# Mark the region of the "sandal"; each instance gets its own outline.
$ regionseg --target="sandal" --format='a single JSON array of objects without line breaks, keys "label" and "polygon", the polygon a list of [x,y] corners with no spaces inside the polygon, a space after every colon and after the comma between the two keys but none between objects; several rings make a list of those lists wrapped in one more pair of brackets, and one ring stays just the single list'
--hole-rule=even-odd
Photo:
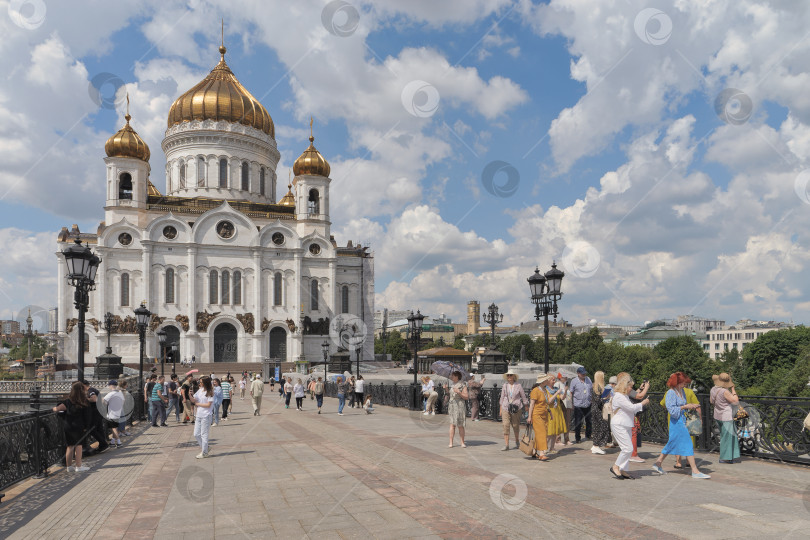
[{"label": "sandal", "polygon": [[537,459],[541,461],[549,461],[549,459],[547,456],[543,455],[544,456],[536,456],[536,460]]},{"label": "sandal", "polygon": [[677,463],[673,465],[673,468],[678,469],[683,469],[683,465]]},{"label": "sandal", "polygon": [[627,478],[620,474],[618,474],[614,471],[613,467],[609,467],[611,468],[609,469],[612,475],[618,479],[621,480],[626,479],[624,478]]}]

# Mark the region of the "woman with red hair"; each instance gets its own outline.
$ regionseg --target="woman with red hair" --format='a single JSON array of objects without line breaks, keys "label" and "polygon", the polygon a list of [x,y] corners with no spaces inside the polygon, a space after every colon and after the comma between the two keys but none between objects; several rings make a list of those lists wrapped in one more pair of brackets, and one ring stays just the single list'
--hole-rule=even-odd
[{"label": "woman with red hair", "polygon": [[670,415],[669,434],[668,441],[652,468],[656,472],[661,475],[665,474],[662,468],[663,461],[666,456],[672,454],[686,457],[692,471],[692,477],[698,479],[709,479],[709,475],[700,472],[695,462],[692,441],[686,426],[685,411],[697,409],[697,404],[688,403],[683,389],[692,381],[682,372],[676,372],[671,375],[667,382],[668,390],[665,397],[666,407]]}]

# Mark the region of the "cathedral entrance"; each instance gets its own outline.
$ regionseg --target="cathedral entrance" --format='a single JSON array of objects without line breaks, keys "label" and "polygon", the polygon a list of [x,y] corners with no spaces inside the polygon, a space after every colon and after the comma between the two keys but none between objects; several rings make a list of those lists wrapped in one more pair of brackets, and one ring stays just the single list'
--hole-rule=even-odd
[{"label": "cathedral entrance", "polygon": [[217,326],[214,332],[214,349],[213,362],[238,362],[238,358],[237,354],[238,350],[238,335],[237,330],[233,324],[225,322]]},{"label": "cathedral entrance", "polygon": [[177,346],[176,359],[178,364],[182,358],[182,354],[180,348],[180,333],[179,329],[173,326],[168,326],[162,329],[166,332],[166,342],[165,346],[167,347],[166,353],[168,362],[169,356],[169,351],[171,351],[170,347],[174,345]]},{"label": "cathedral entrance", "polygon": [[269,332],[269,357],[272,359],[278,359],[283,362],[286,361],[286,339],[287,333],[283,328],[275,327]]}]

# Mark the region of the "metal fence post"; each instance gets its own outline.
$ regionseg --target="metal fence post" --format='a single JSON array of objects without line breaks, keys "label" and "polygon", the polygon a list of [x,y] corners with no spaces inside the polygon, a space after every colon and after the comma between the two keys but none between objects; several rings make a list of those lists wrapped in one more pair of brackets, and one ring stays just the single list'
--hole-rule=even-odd
[{"label": "metal fence post", "polygon": [[33,456],[35,468],[35,478],[43,478],[47,477],[47,467],[43,467],[42,450],[42,442],[41,433],[42,429],[40,415],[40,411],[41,403],[40,399],[41,395],[41,388],[37,386],[29,391],[30,405],[30,409],[34,412]]}]

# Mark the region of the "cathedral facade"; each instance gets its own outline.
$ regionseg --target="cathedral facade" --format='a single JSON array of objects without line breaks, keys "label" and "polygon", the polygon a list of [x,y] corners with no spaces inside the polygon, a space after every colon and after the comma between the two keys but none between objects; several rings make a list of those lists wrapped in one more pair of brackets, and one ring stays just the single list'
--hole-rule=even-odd
[{"label": "cathedral facade", "polygon": [[[352,324],[352,333],[370,336],[362,344],[362,359],[373,359],[374,267],[368,248],[351,245],[339,246],[330,232],[330,166],[314,146],[314,138],[294,164],[292,182],[279,200],[276,191],[278,152],[272,119],[265,108],[241,85],[227,65],[223,45],[220,61],[207,77],[176,100],[170,110],[162,146],[167,160],[165,196],[150,182],[150,148],[132,128],[128,112],[125,125],[106,144],[106,216],[95,234],[62,228],[57,241],[59,252],[77,237],[89,244],[102,259],[86,318],[86,363],[104,352],[108,335],[103,326],[105,312],[113,313],[116,324],[111,336],[113,351],[129,363],[138,362],[139,340],[133,310],[143,302],[153,314],[146,337],[146,355],[153,358],[161,356],[155,332],[165,330],[168,343],[177,343],[179,357],[205,362],[258,362],[270,358],[286,361],[322,361],[322,342],[328,341],[331,353],[337,351],[341,325]],[[63,362],[76,362],[78,337],[72,287],[65,281],[66,269],[63,257],[57,253],[59,332]]]}]

